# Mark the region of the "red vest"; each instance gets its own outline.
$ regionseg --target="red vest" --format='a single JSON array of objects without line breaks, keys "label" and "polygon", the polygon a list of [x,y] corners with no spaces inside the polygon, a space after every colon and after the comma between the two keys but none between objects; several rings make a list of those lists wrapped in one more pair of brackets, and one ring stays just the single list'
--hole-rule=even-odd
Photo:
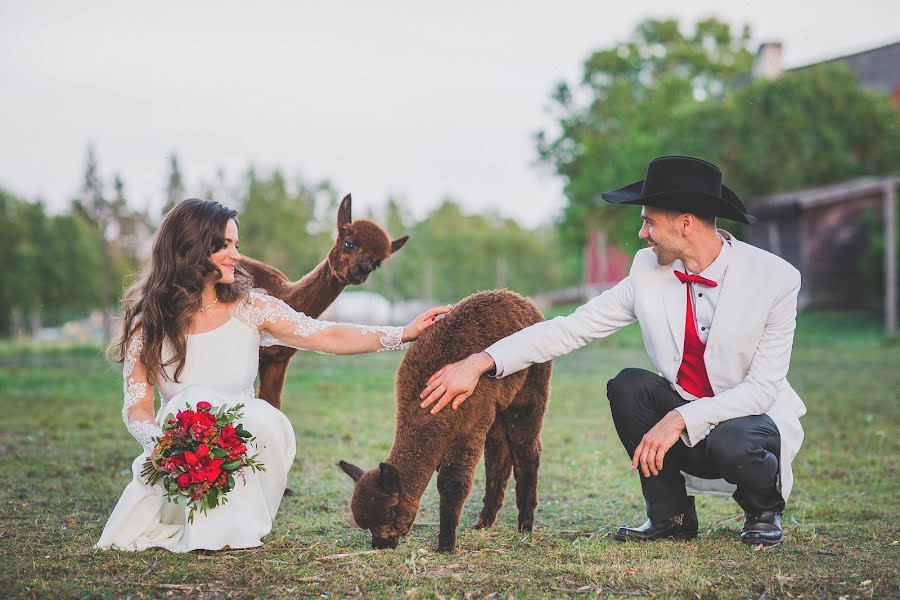
[{"label": "red vest", "polygon": [[691,283],[686,283],[685,287],[687,296],[686,311],[685,333],[682,363],[678,372],[676,380],[681,387],[698,398],[714,396],[708,376],[704,360],[705,343],[701,341],[697,332],[692,304]]}]

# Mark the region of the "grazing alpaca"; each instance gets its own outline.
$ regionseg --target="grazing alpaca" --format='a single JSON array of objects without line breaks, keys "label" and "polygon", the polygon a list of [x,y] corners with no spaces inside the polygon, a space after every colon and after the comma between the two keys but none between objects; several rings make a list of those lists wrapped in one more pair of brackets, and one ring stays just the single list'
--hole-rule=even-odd
[{"label": "grazing alpaca", "polygon": [[484,448],[486,472],[486,491],[476,528],[491,527],[502,504],[511,468],[515,475],[519,530],[531,531],[533,524],[541,449],[540,432],[548,399],[551,363],[537,364],[503,379],[483,378],[467,401],[456,410],[444,410],[435,415],[420,407],[419,393],[425,388],[428,377],[448,363],[459,361],[510,334],[544,319],[532,301],[505,289],[477,293],[460,302],[453,311],[422,334],[407,353],[398,369],[396,386],[397,424],[394,444],[387,459],[368,473],[342,460],[338,465],[356,482],[351,507],[356,525],[371,530],[373,548],[394,548],[413,525],[422,495],[434,472],[438,471],[437,486],[440,496],[440,526],[437,550],[452,552],[456,546],[456,533],[463,505],[471,489],[475,469]]},{"label": "grazing alpaca", "polygon": [[[347,285],[357,285],[365,282],[370,273],[380,266],[382,262],[406,243],[408,235],[391,241],[387,234],[376,224],[368,220],[351,221],[351,197],[348,193],[340,204],[337,220],[337,239],[324,260],[311,272],[298,281],[293,283],[278,269],[248,257],[242,259],[241,264],[253,278],[255,286],[265,289],[269,294],[282,300],[294,309],[314,318],[318,317],[335,299]],[[280,410],[282,405],[281,396],[289,363],[296,350],[281,346],[271,346],[260,349],[259,368],[259,389],[257,397],[264,399]]]}]

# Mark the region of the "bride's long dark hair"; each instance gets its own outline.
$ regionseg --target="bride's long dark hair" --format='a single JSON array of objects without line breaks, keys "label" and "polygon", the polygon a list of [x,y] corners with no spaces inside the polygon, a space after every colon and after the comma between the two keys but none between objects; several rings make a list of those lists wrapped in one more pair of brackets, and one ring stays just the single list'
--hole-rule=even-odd
[{"label": "bride's long dark hair", "polygon": [[[213,201],[186,198],[167,213],[154,237],[151,256],[136,282],[125,291],[123,298],[124,321],[121,335],[111,346],[118,362],[123,362],[130,340],[139,326],[143,341],[140,359],[147,370],[150,383],[154,383],[164,367],[176,364],[173,379],[177,382],[185,364],[187,340],[186,335],[193,317],[201,307],[201,296],[207,277],[212,274],[221,279],[222,272],[209,257],[225,244],[225,229],[229,219],[237,220],[237,212]],[[225,303],[248,297],[253,278],[237,263],[235,270],[235,280],[232,284],[216,283],[216,298]],[[162,347],[167,340],[174,353],[169,360],[162,362]]]}]

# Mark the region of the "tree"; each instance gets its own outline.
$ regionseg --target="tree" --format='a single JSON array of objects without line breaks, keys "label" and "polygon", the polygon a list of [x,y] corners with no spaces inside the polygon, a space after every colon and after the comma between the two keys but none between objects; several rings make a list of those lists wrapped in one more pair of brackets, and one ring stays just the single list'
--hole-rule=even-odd
[{"label": "tree", "polygon": [[664,144],[674,153],[701,155],[719,164],[725,172],[730,186],[747,199],[770,193],[834,182],[864,175],[894,172],[900,162],[900,109],[891,106],[885,94],[863,88],[854,72],[842,64],[824,64],[788,73],[775,80],[758,80],[727,95],[723,100],[684,106],[672,113]]},{"label": "tree", "polygon": [[163,216],[169,212],[177,203],[184,199],[185,190],[183,178],[176,155],[173,151],[169,156],[169,173],[167,180],[165,191],[165,201],[162,212]]},{"label": "tree", "polygon": [[567,204],[559,222],[562,239],[569,250],[580,253],[584,245],[587,223],[594,222],[605,229],[615,241],[633,240],[639,225],[636,210],[607,206],[598,201],[600,193],[642,178],[649,158],[669,153],[665,143],[670,115],[683,105],[721,96],[731,81],[750,70],[753,56],[748,49],[751,33],[747,26],[735,33],[726,23],[711,18],[698,22],[691,33],[684,33],[675,20],[647,19],[637,26],[630,39],[611,48],[596,51],[585,61],[583,76],[577,86],[561,82],[551,100],[558,114],[558,131],[537,133],[537,147],[540,158],[564,178]]},{"label": "tree", "polygon": [[469,215],[464,213],[455,201],[447,199],[421,222],[414,225],[406,224],[400,232],[393,229],[392,209],[403,215],[400,207],[388,208],[387,226],[392,235],[410,234],[410,242],[371,276],[366,288],[401,299],[429,298],[441,301],[454,302],[478,290],[507,287],[524,295],[566,284],[566,280],[560,268],[554,231],[533,232],[518,225],[515,221],[494,215]]},{"label": "tree", "polygon": [[240,227],[242,252],[279,268],[292,278],[297,278],[311,271],[320,261],[330,247],[335,235],[333,228],[333,214],[331,218],[332,225],[326,231],[318,227],[315,219],[317,198],[322,190],[322,185],[311,185],[298,178],[291,191],[282,173],[276,169],[268,176],[260,176],[251,168],[246,177],[246,186],[244,195],[240,202]]}]

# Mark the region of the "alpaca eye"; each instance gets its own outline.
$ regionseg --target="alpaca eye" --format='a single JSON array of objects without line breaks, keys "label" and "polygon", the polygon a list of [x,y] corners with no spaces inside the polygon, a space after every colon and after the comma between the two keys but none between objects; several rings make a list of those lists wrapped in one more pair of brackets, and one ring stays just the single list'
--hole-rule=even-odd
[{"label": "alpaca eye", "polygon": [[350,241],[348,240],[344,242],[344,248],[349,251],[349,250],[353,250],[356,246]]}]

